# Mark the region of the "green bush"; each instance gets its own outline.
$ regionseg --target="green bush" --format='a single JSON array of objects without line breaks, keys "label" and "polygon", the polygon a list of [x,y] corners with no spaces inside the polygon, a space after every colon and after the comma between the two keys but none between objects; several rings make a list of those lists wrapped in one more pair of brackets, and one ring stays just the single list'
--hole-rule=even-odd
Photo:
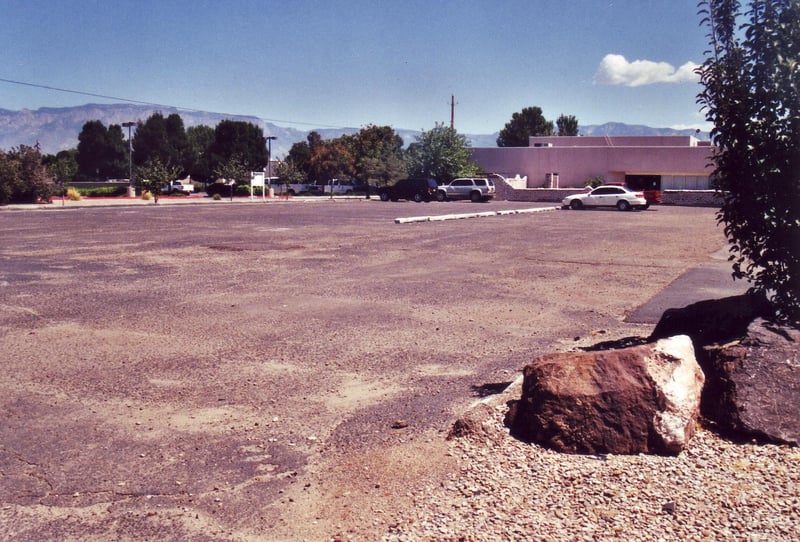
[{"label": "green bush", "polygon": [[595,188],[605,183],[605,178],[601,175],[596,175],[598,176],[590,177],[584,180],[583,185],[584,187],[588,187]]},{"label": "green bush", "polygon": [[739,3],[726,0],[702,0],[700,4],[711,47],[706,60],[699,71],[704,89],[697,98],[713,128],[710,135],[716,148],[714,157],[716,188],[723,201],[717,216],[730,243],[730,260],[733,265],[733,276],[750,282],[752,291],[768,294],[781,320],[800,324],[800,121],[800,46],[800,4],[797,0],[768,2],[753,0],[743,13]]},{"label": "green bush", "polygon": [[84,197],[110,197],[127,196],[127,187],[123,186],[112,186],[110,187],[82,188],[78,188],[78,192]]}]

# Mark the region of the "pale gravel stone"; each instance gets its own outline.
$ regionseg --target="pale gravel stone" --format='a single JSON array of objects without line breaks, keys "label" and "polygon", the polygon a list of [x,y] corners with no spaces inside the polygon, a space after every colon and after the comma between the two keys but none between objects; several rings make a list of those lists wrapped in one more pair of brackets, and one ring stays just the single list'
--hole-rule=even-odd
[{"label": "pale gravel stone", "polygon": [[416,508],[387,521],[389,528],[384,541],[459,540],[475,542],[501,540],[593,541],[691,541],[714,540],[779,541],[800,540],[800,451],[796,448],[768,445],[734,444],[701,427],[679,457],[637,456],[585,456],[561,454],[511,438],[502,423],[504,407],[498,406],[487,424],[505,436],[497,439],[458,438],[450,442],[451,452],[460,466],[445,485],[421,488],[414,493]]}]

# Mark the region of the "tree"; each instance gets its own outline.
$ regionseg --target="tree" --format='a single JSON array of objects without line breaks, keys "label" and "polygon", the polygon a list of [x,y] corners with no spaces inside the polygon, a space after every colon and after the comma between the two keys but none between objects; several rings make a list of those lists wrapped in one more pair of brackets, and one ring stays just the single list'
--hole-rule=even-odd
[{"label": "tree", "polygon": [[162,162],[158,157],[152,157],[144,164],[137,168],[137,183],[143,190],[151,193],[154,199],[154,203],[157,203],[162,190],[166,186],[173,180],[176,179],[180,171],[179,167]]},{"label": "tree", "polygon": [[49,200],[52,194],[53,183],[42,161],[42,156],[37,145],[33,147],[22,145],[7,152],[0,149],[0,205],[14,202],[33,203],[43,200]]},{"label": "tree", "polygon": [[319,133],[315,131],[311,131],[307,136],[307,142],[294,142],[287,155],[287,161],[291,161],[298,170],[302,172],[305,177],[305,181],[308,182],[312,180],[310,174],[310,163],[311,157],[314,151],[323,141]]},{"label": "tree", "polygon": [[107,178],[126,178],[129,173],[129,163],[128,159],[129,149],[129,145],[126,140],[121,126],[117,124],[113,124],[108,126],[107,137],[107,153],[106,157],[107,163]]},{"label": "tree", "polygon": [[211,171],[215,171],[224,166],[235,157],[239,160],[248,171],[262,171],[267,164],[268,160],[266,142],[262,129],[254,124],[241,121],[223,120],[215,127],[214,140],[209,149]]},{"label": "tree", "polygon": [[577,136],[579,131],[578,120],[576,116],[561,114],[556,121],[556,125],[558,130],[558,136]]},{"label": "tree", "polygon": [[698,70],[704,88],[697,97],[708,120],[714,124],[710,137],[717,148],[712,158],[716,188],[723,201],[717,216],[729,241],[734,278],[749,280],[752,291],[765,293],[775,306],[778,319],[795,324],[800,323],[800,4],[795,0],[751,0],[748,11],[743,13],[737,0],[702,0],[699,4],[710,45],[706,60]]},{"label": "tree", "polygon": [[205,125],[198,125],[186,129],[188,164],[187,173],[194,179],[205,183],[212,182],[213,170],[211,166],[210,159],[209,150],[214,141],[215,129]]},{"label": "tree", "polygon": [[278,163],[276,167],[275,174],[283,184],[299,184],[304,182],[306,178],[304,173],[296,166],[292,160],[288,159]]},{"label": "tree", "polygon": [[107,130],[101,121],[97,120],[85,122],[78,137],[79,143],[78,143],[76,160],[78,164],[78,172],[82,179],[96,179],[100,177],[101,170],[105,168],[105,161],[107,141]]},{"label": "tree", "polygon": [[224,162],[220,163],[214,171],[215,175],[219,178],[225,179],[230,184],[230,196],[232,200],[234,194],[236,185],[244,184],[249,180],[252,169],[247,165],[245,161],[241,156],[235,154]]},{"label": "tree", "polygon": [[382,185],[386,185],[391,181],[399,179],[405,175],[405,163],[403,157],[403,140],[391,127],[370,125],[363,128],[351,139],[352,151],[355,158],[355,177],[364,184],[368,185],[372,182]]},{"label": "tree", "polygon": [[183,174],[187,174],[191,161],[189,142],[182,118],[177,114],[172,113],[165,119],[165,125],[167,137],[169,158],[169,163],[173,164],[181,168]]},{"label": "tree", "polygon": [[161,164],[179,168],[178,176],[185,174],[190,164],[190,156],[188,139],[184,127],[182,118],[176,114],[172,114],[165,118],[158,112],[151,115],[144,123],[139,122],[133,140],[133,162],[137,165],[143,165],[156,159]]},{"label": "tree", "polygon": [[353,176],[355,172],[355,159],[351,151],[347,135],[333,140],[326,141],[314,146],[309,162],[309,176],[316,182],[321,182],[325,184],[336,178]]},{"label": "tree", "polygon": [[126,177],[128,173],[128,146],[125,141],[121,126],[112,124],[108,129],[98,120],[85,122],[79,135],[76,160],[78,164],[78,176],[83,179],[92,180]]},{"label": "tree", "polygon": [[78,170],[78,166],[76,158],[77,154],[77,149],[59,151],[55,156],[51,155],[44,157],[43,163],[47,169],[48,174],[52,177],[53,181],[63,196],[67,184],[73,180]]},{"label": "tree", "polygon": [[409,147],[406,152],[406,159],[407,171],[410,176],[434,178],[441,184],[460,176],[473,176],[479,174],[480,167],[470,160],[470,154],[469,145],[465,136],[460,134],[453,128],[437,123],[431,131],[423,131]]},{"label": "tree", "polygon": [[535,106],[525,108],[521,111],[513,114],[511,119],[500,132],[497,141],[498,147],[527,147],[529,143],[529,137],[536,136],[553,136],[554,128],[552,121],[547,121],[543,115],[541,107]]}]

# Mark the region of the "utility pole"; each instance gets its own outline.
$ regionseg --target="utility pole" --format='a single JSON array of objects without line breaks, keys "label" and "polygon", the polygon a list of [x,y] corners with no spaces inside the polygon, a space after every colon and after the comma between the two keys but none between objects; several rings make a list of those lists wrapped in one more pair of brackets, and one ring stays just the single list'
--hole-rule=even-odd
[{"label": "utility pole", "polygon": [[137,124],[131,121],[126,122],[122,122],[122,126],[128,128],[129,152],[129,176],[128,197],[135,197],[135,186],[133,181],[132,168],[132,149],[131,128]]},{"label": "utility pole", "polygon": [[451,98],[450,109],[451,110],[450,117],[450,125],[451,129],[454,129],[454,118],[455,106],[454,95],[451,94]]}]

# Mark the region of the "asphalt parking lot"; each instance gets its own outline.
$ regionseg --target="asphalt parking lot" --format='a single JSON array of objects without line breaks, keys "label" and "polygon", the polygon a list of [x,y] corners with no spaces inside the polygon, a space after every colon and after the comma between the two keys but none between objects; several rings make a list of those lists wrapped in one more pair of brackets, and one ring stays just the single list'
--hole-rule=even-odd
[{"label": "asphalt parking lot", "polygon": [[58,208],[0,211],[0,406],[4,422],[0,428],[0,538],[20,540],[259,540],[326,539],[342,531],[373,540],[382,532],[375,511],[404,506],[403,489],[422,477],[435,477],[453,466],[441,443],[450,424],[475,399],[505,385],[535,355],[592,341],[648,333],[661,306],[685,304],[741,287],[732,285],[719,254],[726,242],[711,209],[658,206],[642,212],[560,211],[402,224],[395,218],[427,214],[532,208],[533,204],[505,202],[393,203],[350,199],[345,201]]}]

